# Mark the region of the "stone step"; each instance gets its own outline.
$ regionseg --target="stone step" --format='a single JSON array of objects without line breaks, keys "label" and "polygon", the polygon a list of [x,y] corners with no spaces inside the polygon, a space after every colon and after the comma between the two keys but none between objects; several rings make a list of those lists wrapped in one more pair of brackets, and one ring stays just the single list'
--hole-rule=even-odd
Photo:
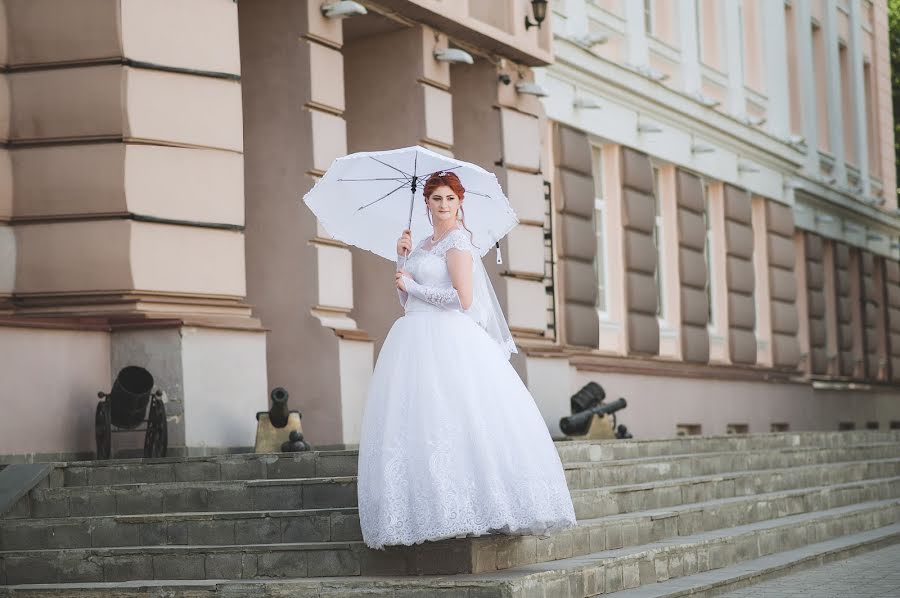
[{"label": "stone step", "polygon": [[[61,475],[51,476],[50,487],[104,486],[133,483],[159,483],[327,477],[357,475],[357,451],[328,451],[285,455],[269,454],[247,454],[183,459],[129,460],[74,463],[60,466]],[[881,442],[846,446],[841,448],[804,447],[785,449],[754,449],[739,453],[732,451],[630,458],[608,461],[569,462],[565,464],[567,478],[574,482],[573,489],[614,484],[637,483],[674,476],[702,475],[740,469],[765,469],[792,465],[900,456],[900,442]]]},{"label": "stone step", "polygon": [[[30,579],[40,578],[41,587],[25,585],[0,589],[0,596],[22,598],[45,596],[190,597],[223,596],[287,596],[327,598],[373,598],[379,596],[413,598],[529,598],[536,596],[559,598],[582,598],[634,588],[654,588],[662,582],[752,562],[763,557],[806,548],[825,552],[821,544],[843,538],[845,546],[900,537],[900,498],[781,518],[761,523],[659,541],[634,548],[602,551],[552,562],[534,564],[498,572],[469,575],[414,577],[369,576],[282,580],[260,579],[260,554],[248,549],[241,553],[239,562],[232,553],[231,580],[236,570],[254,575],[257,581],[174,582],[173,573],[183,577],[192,571],[208,578],[226,567],[226,553],[212,552],[201,546],[176,557],[178,550],[148,554],[131,562],[133,566],[164,581],[119,583],[113,581],[121,571],[112,560],[96,557],[87,560],[75,550],[44,559],[31,570]],[[109,583],[58,584],[60,570],[70,573],[80,562],[90,562],[91,570],[108,576]],[[269,552],[263,570],[279,559],[295,567],[294,573],[303,572],[299,562]],[[17,585],[19,572],[12,579],[0,577],[0,582]],[[44,575],[35,575],[38,567]],[[255,559],[256,569],[249,565]],[[79,574],[87,577],[85,568]]]},{"label": "stone step", "polygon": [[[352,508],[272,511],[170,513],[164,514],[0,520],[0,551],[69,548],[171,545],[186,544],[255,544],[289,542],[357,541],[362,539],[357,510]],[[552,535],[557,548],[546,558],[560,558],[606,547],[615,548],[634,545],[648,540],[758,521],[768,518],[836,507],[854,503],[900,496],[900,476],[842,484],[714,500],[672,507],[579,521],[579,528]],[[470,539],[474,544],[473,551],[486,550],[478,545],[479,539]],[[568,544],[576,552],[564,553]]]},{"label": "stone step", "polygon": [[[762,521],[773,517],[819,510],[824,511],[858,502],[890,499],[900,497],[900,477],[891,479],[860,482],[832,487],[709,502],[704,504],[582,521],[577,528],[542,537],[493,535],[474,538],[462,538],[412,547],[391,547],[384,551],[371,551],[361,542],[291,542],[298,530],[290,525],[290,513],[275,513],[273,518],[261,520],[250,514],[185,514],[169,517],[166,522],[181,530],[175,540],[183,544],[170,547],[211,553],[210,562],[241,564],[240,575],[247,575],[236,554],[291,553],[318,566],[340,568],[343,575],[370,574],[394,574],[398,575],[476,573],[568,558],[604,550],[637,546],[658,540]],[[15,583],[24,583],[38,562],[57,562],[58,577],[69,571],[79,581],[110,580],[107,573],[98,574],[108,561],[110,570],[121,565],[123,573],[129,571],[127,566],[142,549],[166,562],[171,553],[157,550],[158,546],[140,546],[140,539],[159,540],[160,530],[139,525],[158,526],[162,517],[95,518],[128,521],[134,531],[121,533],[117,542],[133,541],[133,546],[113,544],[106,548],[76,548],[70,545],[61,550],[35,550],[25,545],[28,535],[21,529],[3,530],[7,541],[19,542],[19,546],[7,546],[0,556]],[[88,527],[102,538],[113,538],[115,529],[93,524]],[[32,526],[43,521],[13,520],[10,524]],[[248,540],[263,540],[275,542],[250,546]],[[270,522],[271,537],[251,535],[264,533]],[[146,574],[146,569],[136,569],[134,575]],[[243,544],[238,539],[243,532],[247,536]],[[78,553],[81,559],[66,556]]]},{"label": "stone step", "polygon": [[586,441],[582,440],[572,440],[558,441],[556,445],[563,462],[605,461],[629,458],[708,453],[713,452],[739,452],[753,450],[808,447],[833,448],[871,443],[900,442],[900,430],[888,431],[805,432],[711,436],[692,436],[672,438]]},{"label": "stone step", "polygon": [[597,488],[607,486],[645,483],[662,480],[738,471],[774,469],[796,466],[900,457],[900,443],[879,443],[853,446],[839,449],[824,449],[816,447],[807,447],[795,449],[772,449],[743,452],[708,453],[659,457],[643,457],[604,462],[571,462],[564,465],[567,481],[570,489]]},{"label": "stone step", "polygon": [[[356,474],[357,450],[315,451],[296,454],[238,454],[147,459],[121,459],[102,461],[84,461],[61,464],[64,485],[69,486],[210,480],[215,481],[309,477],[347,476]],[[900,443],[900,431],[883,432],[871,431],[848,431],[844,432],[810,432],[688,437],[635,440],[592,441],[562,440],[555,443],[563,462],[605,461],[643,457],[658,457],[710,453],[726,453],[793,448],[836,448],[881,443]]]},{"label": "stone step", "polygon": [[[47,518],[187,512],[258,511],[350,507],[357,506],[356,477],[345,477],[164,483],[69,487],[36,489],[21,499],[2,518]],[[584,519],[740,495],[842,483],[862,479],[891,477],[900,473],[900,458],[801,466],[789,468],[698,476],[638,484],[571,490],[577,518]]]},{"label": "stone step", "polygon": [[358,451],[331,451],[282,454],[257,454],[253,453],[203,457],[148,459],[130,459],[103,461],[76,462],[60,465],[63,475],[63,485],[71,487],[80,486],[102,486],[132,483],[158,483],[216,481],[355,476],[357,472]]},{"label": "stone step", "polygon": [[900,459],[881,460],[800,466],[774,470],[761,470],[699,476],[639,484],[572,490],[571,493],[577,519],[584,519],[694,503],[716,499],[818,486],[826,486],[860,480],[900,476]]},{"label": "stone step", "polygon": [[176,513],[35,519],[30,518],[0,520],[0,551],[103,547],[177,545],[226,545],[344,541],[357,541],[362,539],[357,508],[334,508],[297,510]]},{"label": "stone step", "polygon": [[885,527],[840,537],[795,549],[765,556],[726,567],[677,578],[654,584],[607,594],[612,598],[680,598],[686,596],[705,598],[720,595],[725,592],[753,585],[761,582],[852,557],[900,543],[900,523]]},{"label": "stone step", "polygon": [[38,518],[192,512],[261,511],[354,507],[357,500],[355,476],[340,477],[229,481],[225,482],[185,482],[51,488],[34,490],[16,504],[3,518],[10,519],[26,517]]}]

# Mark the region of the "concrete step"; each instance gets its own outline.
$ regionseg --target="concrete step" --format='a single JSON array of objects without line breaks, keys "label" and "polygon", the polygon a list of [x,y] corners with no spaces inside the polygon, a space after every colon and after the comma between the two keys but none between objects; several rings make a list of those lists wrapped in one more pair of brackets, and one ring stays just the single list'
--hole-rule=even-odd
[{"label": "concrete step", "polygon": [[59,464],[63,474],[63,486],[101,486],[132,483],[158,483],[216,481],[355,476],[357,472],[358,451],[348,451],[325,451],[284,454],[237,454],[221,456],[151,459],[133,459],[79,462]]},{"label": "concrete step", "polygon": [[604,462],[571,462],[564,465],[567,481],[570,489],[596,488],[615,485],[637,484],[672,479],[739,471],[776,469],[797,466],[900,457],[900,443],[879,443],[850,446],[838,449],[807,447],[792,449],[772,449],[743,452],[707,453],[683,455],[643,457]]},{"label": "concrete step", "polygon": [[707,598],[772,579],[877,550],[900,543],[900,523],[885,527],[849,535],[758,558],[722,568],[677,578],[655,584],[608,594],[612,598],[680,598],[686,596],[697,598]]},{"label": "concrete step", "polygon": [[[577,528],[542,537],[493,535],[476,538],[462,538],[413,547],[392,547],[385,551],[371,551],[361,541],[341,542],[291,542],[302,529],[292,525],[291,513],[275,513],[272,518],[254,518],[254,514],[182,514],[164,520],[179,532],[168,547],[210,553],[210,562],[240,565],[238,578],[245,576],[243,554],[281,554],[284,560],[308,560],[308,576],[328,575],[393,574],[397,575],[479,573],[568,558],[604,550],[638,546],[654,541],[761,521],[777,516],[832,509],[862,501],[884,500],[900,497],[900,477],[891,479],[852,483],[839,486],[716,501],[669,510],[660,510],[582,521]],[[160,550],[160,516],[151,517],[95,518],[113,524],[124,519],[132,530],[116,534],[113,526],[90,524],[91,539],[113,538],[108,548],[77,548],[71,545],[59,550],[35,550],[25,544],[35,532],[14,526],[33,526],[46,520],[11,520],[12,528],[3,530],[8,542],[19,542],[0,554],[14,583],[27,583],[32,570],[44,575],[56,575],[57,581],[111,581],[102,568],[121,568],[121,575],[146,575],[146,569],[129,569],[137,554],[157,555],[166,562],[172,551]],[[41,564],[57,563],[54,573]],[[320,573],[339,569],[344,573]],[[197,562],[190,571],[199,571]]]},{"label": "concrete step", "polygon": [[694,503],[716,499],[818,486],[824,486],[869,479],[894,477],[900,474],[900,458],[868,461],[810,465],[773,470],[761,470],[699,476],[639,484],[572,490],[571,493],[577,519],[584,519]]},{"label": "concrete step", "polygon": [[[256,580],[177,582],[170,576],[164,581],[160,576],[175,573],[183,575],[192,570],[199,573],[201,558],[204,576],[217,573],[224,561],[210,558],[211,553],[202,549],[184,555],[179,567],[173,571],[175,560],[162,558],[163,554],[147,555],[140,566],[159,580],[124,583],[112,581],[118,571],[111,562],[95,558],[90,562],[102,572],[110,571],[109,583],[56,584],[48,575],[60,568],[58,561],[46,560],[40,586],[20,585],[0,589],[0,597],[31,598],[51,596],[186,597],[229,596],[347,598],[401,597],[408,598],[531,598],[535,596],[558,598],[582,598],[634,588],[655,589],[670,580],[740,565],[740,570],[749,567],[768,555],[783,560],[791,557],[791,551],[826,554],[835,546],[854,547],[897,540],[900,536],[900,498],[782,518],[762,523],[665,540],[634,548],[602,551],[582,556],[519,567],[505,571],[470,575],[414,577],[370,576],[280,580],[260,579],[259,555],[249,551],[241,554],[248,562],[256,555]],[[630,598],[645,595],[636,592]],[[243,560],[239,571],[245,572]],[[6,583],[17,584],[7,577]]]},{"label": "concrete step", "polygon": [[180,545],[228,545],[344,541],[357,541],[362,539],[357,508],[326,508],[298,510],[176,513],[35,519],[31,518],[0,520],[0,551],[137,546]]},{"label": "concrete step", "polygon": [[[36,489],[21,499],[2,518],[47,518],[189,512],[254,511],[311,509],[357,506],[356,477],[344,477],[164,483],[69,487]],[[889,477],[900,474],[900,458],[811,465],[778,469],[698,476],[638,484],[571,490],[577,518],[583,519],[741,495],[842,483],[856,480]]]},{"label": "concrete step", "polygon": [[[62,484],[69,486],[188,481],[219,481],[356,475],[357,450],[315,451],[296,454],[239,454],[148,459],[122,459],[103,461],[85,461],[59,464],[63,472]],[[591,462],[644,457],[659,457],[711,453],[728,453],[796,448],[841,448],[869,444],[900,443],[900,432],[848,431],[844,432],[810,432],[690,437],[639,440],[588,441],[570,440],[557,441],[556,446],[564,462]]]},{"label": "concrete step", "polygon": [[809,447],[834,448],[871,443],[900,442],[900,431],[885,431],[806,432],[709,436],[692,436],[672,438],[588,441],[580,440],[559,441],[556,445],[563,462],[606,461],[629,458],[724,452],[740,452],[754,450]]},{"label": "concrete step", "polygon": [[185,482],[51,488],[35,490],[18,502],[3,518],[78,517],[108,515],[130,515],[159,513],[288,510],[344,507],[357,506],[356,477],[340,477],[229,481],[225,482]]},{"label": "concrete step", "polygon": [[[49,485],[55,487],[105,486],[133,483],[161,483],[327,477],[357,475],[357,451],[304,452],[292,455],[252,454],[182,459],[132,460],[65,464],[60,466],[61,475],[52,475]],[[795,465],[900,456],[900,442],[881,442],[846,446],[841,448],[804,447],[787,449],[755,449],[737,453],[732,451],[631,458],[608,461],[573,462],[565,464],[566,474],[572,488],[581,488],[644,482],[654,480],[750,469],[765,469]]]},{"label": "concrete step", "polygon": [[[357,541],[362,539],[356,508],[272,511],[170,513],[162,514],[51,518],[29,518],[0,520],[0,551],[70,548],[207,544],[220,545],[295,542]],[[649,540],[760,521],[768,518],[836,507],[854,503],[900,496],[900,476],[892,478],[874,479],[842,484],[713,500],[660,509],[582,520],[578,528],[553,535],[555,546],[548,558],[561,558],[591,550],[635,545]],[[479,545],[479,539],[469,539],[475,552],[489,550]],[[479,560],[489,562],[497,557],[484,557]],[[520,538],[517,543],[528,542]]]}]

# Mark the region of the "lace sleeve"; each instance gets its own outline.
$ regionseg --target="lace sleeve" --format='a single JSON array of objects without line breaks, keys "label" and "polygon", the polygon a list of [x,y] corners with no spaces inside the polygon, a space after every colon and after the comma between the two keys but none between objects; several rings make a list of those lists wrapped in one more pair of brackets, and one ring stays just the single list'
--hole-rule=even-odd
[{"label": "lace sleeve", "polygon": [[460,299],[457,291],[453,286],[445,288],[422,285],[411,279],[404,280],[408,294],[427,302],[447,310],[458,310],[462,309]]},{"label": "lace sleeve", "polygon": [[444,255],[451,249],[467,251],[475,257],[477,257],[472,243],[469,237],[468,231],[461,229],[455,229],[440,243],[439,254]]}]

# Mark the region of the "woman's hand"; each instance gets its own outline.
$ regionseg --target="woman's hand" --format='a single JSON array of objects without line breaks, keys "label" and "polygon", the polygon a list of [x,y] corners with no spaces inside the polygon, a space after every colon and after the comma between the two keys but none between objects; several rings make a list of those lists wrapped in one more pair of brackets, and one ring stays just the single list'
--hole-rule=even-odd
[{"label": "woman's hand", "polygon": [[395,273],[395,286],[406,293],[406,289],[404,281],[404,277],[412,278],[406,270],[401,269]]},{"label": "woman's hand", "polygon": [[398,256],[403,255],[408,256],[412,248],[411,233],[409,229],[405,229],[402,234],[397,243],[397,252]]}]

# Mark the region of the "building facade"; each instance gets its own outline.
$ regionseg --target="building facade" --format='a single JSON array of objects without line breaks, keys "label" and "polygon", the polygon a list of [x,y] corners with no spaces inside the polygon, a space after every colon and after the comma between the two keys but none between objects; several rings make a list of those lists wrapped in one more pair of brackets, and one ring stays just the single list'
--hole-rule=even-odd
[{"label": "building facade", "polygon": [[[252,445],[256,411],[265,409],[270,387],[287,387],[311,443],[321,446],[356,443],[369,378],[382,340],[401,310],[393,290],[393,265],[329,238],[300,199],[335,158],[347,153],[419,144],[495,171],[522,223],[502,243],[504,265],[487,264],[520,350],[513,360],[555,435],[572,393],[591,379],[630,402],[620,418],[636,436],[881,426],[900,420],[900,231],[895,186],[886,4],[864,0],[554,0],[541,27],[525,26],[533,8],[528,0],[364,0],[353,15],[336,19],[319,0],[82,0],[2,0],[0,163],[0,398],[6,414],[0,428],[0,453],[92,452],[95,397],[125,364],[146,366],[168,395],[170,446],[201,450]],[[474,58],[471,64],[440,59],[444,48],[462,49]]]}]

